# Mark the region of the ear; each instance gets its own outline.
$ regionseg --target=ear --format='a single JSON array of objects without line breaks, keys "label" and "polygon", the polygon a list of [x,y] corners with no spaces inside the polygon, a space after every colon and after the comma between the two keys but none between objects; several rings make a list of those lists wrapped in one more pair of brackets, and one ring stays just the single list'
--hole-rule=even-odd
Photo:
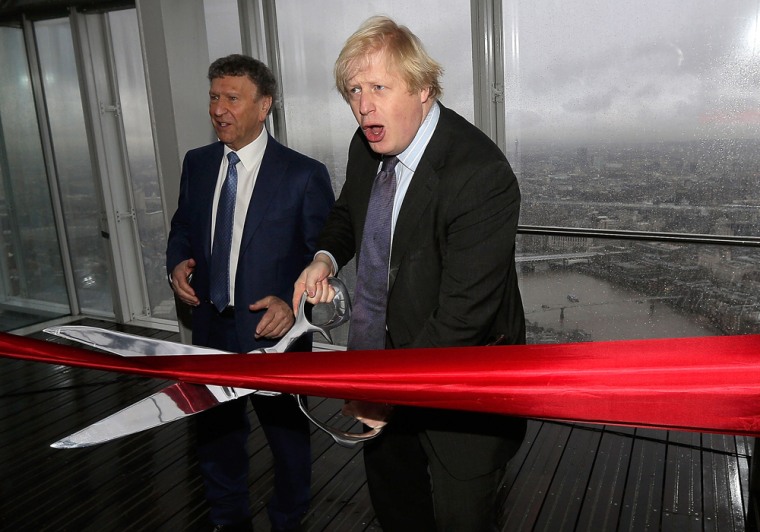
[{"label": "ear", "polygon": [[256,102],[259,107],[259,111],[258,118],[261,123],[265,122],[271,108],[274,99],[270,96],[265,97],[261,97],[258,102]]},{"label": "ear", "polygon": [[430,87],[426,87],[420,91],[420,100],[422,104],[423,104],[427,103],[430,97],[431,90]]}]

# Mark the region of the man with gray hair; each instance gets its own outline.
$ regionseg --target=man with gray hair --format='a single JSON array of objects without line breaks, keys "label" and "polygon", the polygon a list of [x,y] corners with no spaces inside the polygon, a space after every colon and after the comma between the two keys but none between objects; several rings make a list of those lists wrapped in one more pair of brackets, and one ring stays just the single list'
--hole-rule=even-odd
[{"label": "man with gray hair", "polygon": [[[276,80],[268,67],[254,58],[235,54],[213,61],[209,69],[209,115],[219,141],[187,152],[183,165],[178,208],[172,220],[167,250],[167,268],[172,288],[181,301],[192,307],[192,343],[239,354],[273,345],[294,324],[294,315],[288,303],[291,299],[294,279],[314,255],[317,236],[335,199],[325,165],[283,146],[263,128],[276,94]],[[196,416],[198,455],[214,530],[252,531],[248,486],[248,454],[245,447],[250,430],[246,397],[205,411]],[[273,531],[296,530],[308,508],[310,497],[310,426],[291,394],[268,397],[252,394],[251,401],[267,438],[274,460],[274,491],[267,508]],[[311,341],[309,337],[294,344],[294,351],[311,351]]]}]

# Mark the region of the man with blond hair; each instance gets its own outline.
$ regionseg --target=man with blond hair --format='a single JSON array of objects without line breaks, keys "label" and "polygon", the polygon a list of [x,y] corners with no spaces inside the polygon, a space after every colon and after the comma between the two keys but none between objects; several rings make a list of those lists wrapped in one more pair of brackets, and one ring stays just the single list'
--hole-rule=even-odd
[{"label": "man with blond hair", "polygon": [[[367,20],[346,42],[335,65],[336,87],[349,104],[359,126],[350,144],[345,184],[318,240],[316,257],[295,283],[293,306],[305,290],[313,303],[330,301],[333,294],[326,280],[357,255],[357,283],[348,346],[352,350],[468,346],[498,343],[519,344],[525,341],[524,315],[517,280],[514,256],[520,197],[517,181],[505,156],[489,138],[469,122],[440,103],[442,67],[429,56],[416,35],[385,16]],[[343,410],[371,427],[384,426],[381,435],[365,444],[364,455],[371,500],[382,528],[390,532],[439,530],[466,531],[493,530],[497,525],[497,492],[507,464],[524,438],[525,420],[495,415],[372,404],[349,400]]]}]

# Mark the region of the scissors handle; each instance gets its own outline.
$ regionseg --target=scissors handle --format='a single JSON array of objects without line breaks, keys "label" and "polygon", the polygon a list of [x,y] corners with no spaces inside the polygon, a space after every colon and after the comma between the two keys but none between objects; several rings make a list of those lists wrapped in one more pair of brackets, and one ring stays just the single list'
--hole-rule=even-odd
[{"label": "scissors handle", "polygon": [[252,351],[252,353],[282,353],[291,347],[294,342],[300,338],[303,334],[317,332],[323,335],[328,342],[333,343],[329,331],[338,327],[350,319],[351,307],[348,290],[343,281],[336,277],[332,277],[327,280],[335,291],[335,295],[330,305],[333,314],[319,324],[311,323],[305,313],[306,293],[302,294],[297,315],[294,324],[288,332],[273,346]]},{"label": "scissors handle", "polygon": [[[284,352],[298,338],[304,333],[313,332],[319,332],[332,344],[332,340],[329,331],[350,320],[351,306],[347,288],[343,282],[338,277],[330,277],[328,281],[336,293],[332,301],[333,314],[320,324],[312,324],[308,319],[304,310],[306,298],[306,292],[302,295],[299,306],[299,310],[295,323],[289,332],[274,346],[263,351],[267,352],[278,353]],[[344,447],[353,448],[365,441],[377,437],[381,432],[382,428],[376,428],[364,433],[351,433],[339,430],[322,422],[313,416],[308,409],[306,397],[296,393],[295,397],[302,412],[312,423],[332,437],[335,442]]]},{"label": "scissors handle", "polygon": [[296,395],[297,402],[302,412],[312,423],[332,437],[335,442],[343,447],[354,448],[365,441],[375,438],[381,433],[382,428],[375,428],[363,433],[352,433],[340,430],[326,424],[315,418],[309,411],[305,396],[300,395]]}]

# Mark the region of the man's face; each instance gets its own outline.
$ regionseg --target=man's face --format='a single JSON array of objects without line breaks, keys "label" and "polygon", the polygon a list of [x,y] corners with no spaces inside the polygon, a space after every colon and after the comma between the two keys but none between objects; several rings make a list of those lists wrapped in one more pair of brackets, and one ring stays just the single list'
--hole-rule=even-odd
[{"label": "man's face", "polygon": [[367,61],[359,65],[357,72],[348,82],[349,94],[349,102],[354,115],[371,147],[376,153],[387,155],[397,155],[410,145],[433,102],[429,97],[429,88],[410,93],[407,83],[394,70],[389,70],[385,54],[379,51],[368,56]]},{"label": "man's face", "polygon": [[272,102],[272,97],[258,96],[258,87],[246,76],[226,76],[211,80],[209,107],[209,112],[213,126],[219,139],[231,149],[237,151],[256,139],[263,129],[263,125]]}]

